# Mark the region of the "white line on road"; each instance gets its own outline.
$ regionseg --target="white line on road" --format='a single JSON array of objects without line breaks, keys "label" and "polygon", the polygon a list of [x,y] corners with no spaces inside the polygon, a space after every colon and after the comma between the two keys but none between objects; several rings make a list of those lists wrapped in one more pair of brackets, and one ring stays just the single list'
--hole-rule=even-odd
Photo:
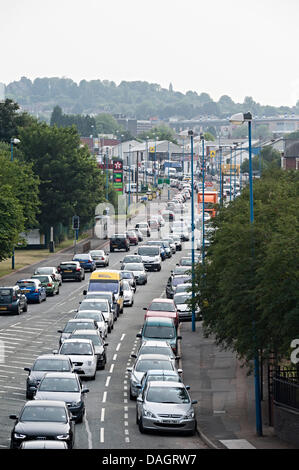
[{"label": "white line on road", "polygon": [[126,437],[125,440],[125,442],[130,443],[130,441],[129,437]]},{"label": "white line on road", "polygon": [[111,376],[108,376],[106,380],[105,387],[108,387],[111,379]]},{"label": "white line on road", "polygon": [[109,373],[112,373],[114,369],[114,364],[112,364],[110,368]]},{"label": "white line on road", "polygon": [[128,426],[128,421],[125,421],[124,424],[127,428]]},{"label": "white line on road", "polygon": [[104,428],[101,428],[100,431],[100,442],[103,443],[104,443]]},{"label": "white line on road", "polygon": [[89,425],[87,418],[86,413],[84,415],[84,422],[85,426],[88,439],[88,448],[91,449],[92,449],[92,435],[90,430]]},{"label": "white line on road", "polygon": [[107,398],[107,393],[106,390],[103,394],[102,404],[103,403],[105,403]]},{"label": "white line on road", "polygon": [[103,422],[104,422],[105,416],[105,408],[102,408],[101,412],[101,416],[100,421]]},{"label": "white line on road", "polygon": [[127,334],[122,334],[120,341],[122,341],[126,335]]},{"label": "white line on road", "polygon": [[122,343],[118,343],[117,348],[116,346],[116,351],[119,351],[121,344]]},{"label": "white line on road", "polygon": [[114,354],[113,359],[113,361],[116,361],[117,357],[117,354]]},{"label": "white line on road", "polygon": [[128,418],[128,413],[124,413],[124,419],[127,420]]}]

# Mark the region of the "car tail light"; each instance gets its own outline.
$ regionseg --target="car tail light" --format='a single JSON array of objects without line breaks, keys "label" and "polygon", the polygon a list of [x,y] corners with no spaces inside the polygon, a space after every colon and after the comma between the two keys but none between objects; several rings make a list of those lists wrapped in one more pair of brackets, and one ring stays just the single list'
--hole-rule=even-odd
[{"label": "car tail light", "polygon": [[13,301],[17,300],[17,298],[15,294],[12,298]]},{"label": "car tail light", "polygon": [[36,289],[35,288],[34,293],[38,293],[39,291],[40,290]]},{"label": "car tail light", "polygon": [[103,260],[106,258],[102,257],[99,259]]},{"label": "car tail light", "polygon": [[76,268],[76,271],[81,271],[81,268]]},{"label": "car tail light", "polygon": [[52,283],[48,283],[47,285],[48,287],[52,287]]},{"label": "car tail light", "polygon": [[90,260],[86,261],[89,263],[92,263],[92,261]]}]

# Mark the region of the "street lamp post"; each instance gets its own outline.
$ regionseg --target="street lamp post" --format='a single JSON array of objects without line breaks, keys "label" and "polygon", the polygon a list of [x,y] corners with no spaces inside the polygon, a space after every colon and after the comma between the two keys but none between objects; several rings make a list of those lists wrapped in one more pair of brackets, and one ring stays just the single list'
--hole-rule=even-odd
[{"label": "street lamp post", "polygon": [[148,181],[147,182],[148,171],[147,173],[148,167],[149,155],[148,146],[148,142],[149,136],[146,136],[146,158],[145,173],[146,183],[145,183],[147,187]]},{"label": "street lamp post", "polygon": [[238,142],[234,142],[235,147],[234,151],[235,149],[234,156],[234,200],[236,196],[236,170],[237,172],[236,163],[236,156],[238,144]]},{"label": "street lamp post", "polygon": [[156,149],[157,137],[155,134],[155,160],[154,169],[155,167],[154,176],[154,187],[156,187],[157,186],[156,181],[157,164],[156,161]]},{"label": "street lamp post", "polygon": [[108,147],[106,147],[106,199],[108,202]]},{"label": "street lamp post", "polygon": [[241,193],[242,187],[242,179],[241,175],[242,159],[242,153],[243,151],[242,146],[242,142],[240,145],[240,168],[239,177],[240,191]]},{"label": "street lamp post", "polygon": [[232,198],[232,193],[231,189],[232,185],[232,147],[230,147],[230,155],[231,153],[230,162],[230,203]]},{"label": "street lamp post", "polygon": [[[20,140],[16,138],[11,138],[10,142],[11,146],[11,161],[13,161],[13,151],[14,145],[16,145],[20,143]],[[12,269],[15,269],[15,250],[13,246],[12,263]]]},{"label": "street lamp post", "polygon": [[129,184],[128,201],[128,208],[130,205],[131,189],[131,144],[129,144]]},{"label": "street lamp post", "polygon": [[[251,134],[252,116],[250,112],[247,113],[238,113],[234,115],[230,118],[230,123],[237,125],[243,124],[244,122],[248,122],[248,141],[249,163],[249,182],[250,204],[250,223],[252,227],[254,222],[253,197],[252,168],[252,153]],[[259,365],[258,350],[255,351],[254,368],[255,394],[256,416],[256,430],[258,435],[262,437],[262,420],[261,411],[260,390],[259,369]],[[254,336],[255,334],[255,323],[253,319],[253,324]],[[254,253],[252,249],[252,256],[254,256]]]},{"label": "street lamp post", "polygon": [[170,199],[170,173],[169,174],[170,166],[170,155],[169,146],[170,144],[168,140],[168,163],[169,161],[168,166],[168,202]]},{"label": "street lamp post", "polygon": [[204,145],[204,136],[201,132],[200,137],[200,139],[202,143],[202,264],[204,264],[205,252],[205,222],[204,218],[205,212],[204,210],[205,206],[205,201],[204,203],[205,197],[205,159],[204,150],[205,152]]},{"label": "street lamp post", "polygon": [[222,181],[222,146],[220,146],[219,148],[219,152],[220,168],[220,205],[221,207],[223,202],[223,198]]},{"label": "street lamp post", "polygon": [[191,223],[192,257],[192,331],[195,331],[196,327],[195,322],[195,308],[194,304],[195,292],[195,270],[194,263],[195,265],[194,244],[194,180],[194,175],[193,168],[194,164],[193,141],[193,131],[189,129],[188,134],[191,140]]}]

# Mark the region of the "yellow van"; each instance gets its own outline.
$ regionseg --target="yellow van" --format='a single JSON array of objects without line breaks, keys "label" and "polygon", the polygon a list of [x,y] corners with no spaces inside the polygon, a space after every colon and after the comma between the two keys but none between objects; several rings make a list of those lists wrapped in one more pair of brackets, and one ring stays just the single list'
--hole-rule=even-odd
[{"label": "yellow van", "polygon": [[89,281],[88,292],[95,292],[99,291],[104,292],[111,292],[113,293],[118,306],[118,310],[117,314],[123,313],[124,296],[123,291],[123,283],[120,271],[114,270],[96,270],[91,273],[90,279]]}]

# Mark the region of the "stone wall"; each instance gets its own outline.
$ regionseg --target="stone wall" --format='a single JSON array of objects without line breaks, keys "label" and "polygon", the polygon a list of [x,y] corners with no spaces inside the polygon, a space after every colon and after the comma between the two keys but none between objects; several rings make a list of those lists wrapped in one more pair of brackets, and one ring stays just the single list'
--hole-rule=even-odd
[{"label": "stone wall", "polygon": [[280,439],[293,445],[299,449],[299,412],[282,406],[274,403],[274,425],[275,433]]}]

